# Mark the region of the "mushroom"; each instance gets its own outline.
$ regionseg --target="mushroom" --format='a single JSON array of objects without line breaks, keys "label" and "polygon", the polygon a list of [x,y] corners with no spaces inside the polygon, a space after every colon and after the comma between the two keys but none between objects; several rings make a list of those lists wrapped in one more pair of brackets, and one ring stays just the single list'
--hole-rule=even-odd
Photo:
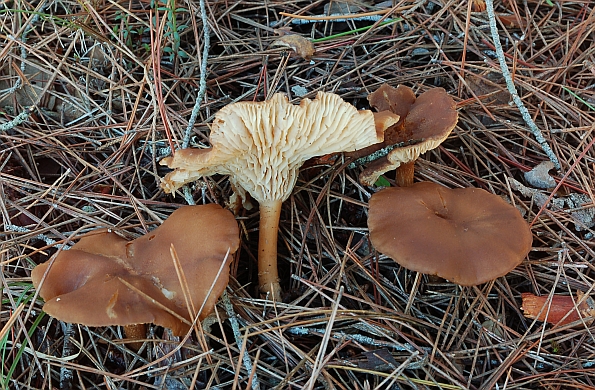
[{"label": "mushroom", "polygon": [[[353,106],[345,102],[336,94],[319,92],[315,100],[305,99],[298,105],[292,105],[284,94],[275,94],[270,101],[262,102],[241,102],[228,105],[216,114],[210,134],[211,149],[179,149],[173,157],[166,158],[160,163],[176,169],[163,178],[162,186],[166,192],[172,192],[184,184],[216,173],[229,175],[229,179],[236,194],[245,199],[246,191],[260,204],[260,214],[258,268],[260,291],[277,299],[281,298],[277,264],[277,236],[282,202],[288,198],[296,182],[299,168],[307,159],[332,152],[353,151],[382,141],[384,128],[376,128],[372,111],[359,111]],[[391,121],[381,120],[387,126],[399,120],[395,114]]]},{"label": "mushroom", "polygon": [[[62,321],[93,326],[129,325],[151,323],[171,329],[176,336],[188,332],[193,319],[189,313],[200,310],[198,319],[203,319],[212,311],[217,300],[227,286],[229,275],[229,264],[223,263],[227,253],[235,253],[239,245],[239,230],[233,214],[217,205],[211,204],[199,206],[184,206],[173,212],[163,224],[142,237],[129,241],[106,229],[95,230],[85,235],[69,250],[60,252],[53,261],[36,266],[32,272],[33,283],[45,301],[43,311]],[[188,285],[184,287],[177,273],[171,251],[173,246]]]},{"label": "mushroom", "polygon": [[[371,163],[360,175],[360,182],[369,186],[373,185],[380,175],[393,169],[397,169],[396,180],[398,185],[402,187],[412,185],[415,161],[419,155],[437,147],[446,139],[456,125],[458,118],[455,102],[446,92],[443,88],[433,88],[423,93],[416,99],[415,95],[411,89],[401,85],[396,88],[383,84],[380,88],[368,96],[369,104],[378,111],[388,110],[400,116],[400,121],[386,130],[383,143],[366,150],[367,154],[383,148],[393,149],[387,155]],[[360,151],[356,157],[362,156],[364,151]]]},{"label": "mushroom", "polygon": [[421,182],[408,187],[393,187],[379,191],[371,197],[368,223],[371,242],[378,251],[390,257],[405,268],[427,274],[436,275],[460,285],[469,286],[480,284],[504,275],[521,263],[530,250],[532,243],[532,234],[529,226],[515,207],[507,203],[503,199],[484,190],[475,188],[449,189],[435,183]]}]

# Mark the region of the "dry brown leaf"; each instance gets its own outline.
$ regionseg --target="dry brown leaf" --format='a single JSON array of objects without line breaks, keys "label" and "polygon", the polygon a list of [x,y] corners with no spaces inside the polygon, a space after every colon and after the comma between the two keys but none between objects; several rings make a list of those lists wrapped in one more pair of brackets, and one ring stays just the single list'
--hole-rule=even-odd
[{"label": "dry brown leaf", "polygon": [[277,28],[273,29],[274,33],[279,36],[283,36],[291,34],[295,34],[292,30],[292,28],[288,26],[284,26]]},{"label": "dry brown leaf", "polygon": [[521,20],[519,23],[519,20],[515,15],[511,14],[501,14],[497,15],[499,19],[505,26],[513,28],[524,28],[524,27]]},{"label": "dry brown leaf", "polygon": [[276,40],[272,42],[271,47],[279,46],[283,47],[287,47],[293,50],[301,57],[306,60],[310,60],[315,52],[315,48],[313,43],[310,39],[303,37],[299,35],[291,34],[293,35],[285,35]]},{"label": "dry brown leaf", "polygon": [[470,73],[465,78],[468,86],[475,95],[481,98],[487,98],[486,102],[494,102],[500,104],[506,104],[510,101],[510,96],[503,86],[503,80],[500,74],[493,72],[488,72],[490,73],[477,75]]},{"label": "dry brown leaf", "polygon": [[470,0],[471,2],[471,8],[472,12],[482,12],[486,10],[486,4],[485,0]]}]

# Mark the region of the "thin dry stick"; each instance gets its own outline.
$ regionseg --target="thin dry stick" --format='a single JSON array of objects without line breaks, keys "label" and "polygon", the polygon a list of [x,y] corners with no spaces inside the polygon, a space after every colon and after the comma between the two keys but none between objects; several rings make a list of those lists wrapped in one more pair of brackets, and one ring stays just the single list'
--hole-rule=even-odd
[{"label": "thin dry stick", "polygon": [[10,121],[0,124],[0,132],[4,132],[12,129],[27,120],[32,111],[33,107],[28,107],[27,109],[23,111],[13,119]]},{"label": "thin dry stick", "polygon": [[191,113],[191,116],[188,123],[183,140],[181,148],[184,149],[188,147],[192,131],[200,108],[201,102],[206,91],[207,65],[208,57],[210,46],[210,31],[206,11],[205,2],[204,0],[200,0],[199,4],[201,16],[201,20],[203,29],[203,48],[200,71],[199,88],[195,104]]},{"label": "thin dry stick", "polygon": [[[249,355],[247,351],[245,351],[244,342],[247,343],[247,335],[242,342],[242,337],[239,330],[239,326],[233,306],[230,301],[226,290],[222,296],[222,302],[229,319],[230,323],[232,327],[234,337],[238,346],[242,346],[240,351],[242,360],[244,367],[248,373],[252,372],[252,363]],[[252,381],[251,386],[253,390],[260,390],[260,382],[255,372]],[[239,363],[236,371],[239,372]]]},{"label": "thin dry stick", "polygon": [[[203,48],[200,71],[199,89],[193,109],[186,129],[181,147],[181,149],[187,148],[189,144],[191,134],[197,117],[200,110],[201,102],[206,92],[207,64],[210,45],[210,31],[206,11],[205,0],[200,0],[199,3],[203,32]],[[190,190],[186,184],[183,189],[184,198],[190,206],[195,204],[195,203]]]},{"label": "thin dry stick", "polygon": [[[44,234],[37,234],[32,238],[43,241],[49,246],[53,246],[56,248],[60,248],[64,250],[70,249],[70,246],[65,244],[56,244],[56,241]],[[29,229],[24,227],[11,224],[5,224],[4,227],[5,231],[15,232],[22,233],[30,233],[35,234]]]},{"label": "thin dry stick", "polygon": [[[241,365],[238,363],[236,365],[234,378],[232,388],[231,390],[236,390],[237,387],[239,382],[239,377],[241,369]],[[247,337],[245,337],[244,338],[239,352],[241,356],[245,356],[246,351]],[[247,329],[246,331],[246,336],[247,336]]]},{"label": "thin dry stick", "polygon": [[[72,341],[76,333],[76,328],[73,323],[67,323],[60,321],[64,335],[63,340],[62,357],[66,357],[72,355],[74,349]],[[61,365],[60,370],[59,385],[60,389],[68,389],[72,388],[73,372],[67,365]]]},{"label": "thin dry stick", "polygon": [[297,19],[312,20],[318,21],[325,20],[348,19],[354,19],[368,16],[377,15],[382,15],[388,13],[390,9],[386,10],[382,10],[363,13],[356,14],[334,15],[324,16],[326,15],[318,16],[309,16],[293,14],[285,12],[279,12],[280,15]]},{"label": "thin dry stick", "polygon": [[490,29],[495,48],[496,53],[501,68],[501,72],[506,82],[507,88],[519,110],[525,122],[547,156],[558,171],[561,167],[558,159],[544,137],[540,130],[532,119],[530,113],[524,105],[518,94],[505,59],[504,53],[501,44],[495,17],[493,4],[493,0],[486,0],[486,9],[488,14]]},{"label": "thin dry stick", "polygon": [[409,9],[416,5],[409,5],[406,6],[381,10],[355,14],[336,14],[326,15],[310,16],[293,14],[285,12],[279,12],[279,15],[292,18],[292,23],[297,24],[304,24],[310,21],[316,22],[317,21],[334,21],[343,22],[347,20],[361,21],[362,20],[370,20],[375,21],[380,19],[382,15],[394,12],[398,12]]}]

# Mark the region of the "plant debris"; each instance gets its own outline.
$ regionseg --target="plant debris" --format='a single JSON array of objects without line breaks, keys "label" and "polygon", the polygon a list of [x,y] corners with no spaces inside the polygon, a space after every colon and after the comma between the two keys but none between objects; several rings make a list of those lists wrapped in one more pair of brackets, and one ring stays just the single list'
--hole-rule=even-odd
[{"label": "plant debris", "polygon": [[554,164],[550,161],[543,161],[530,171],[524,173],[524,177],[528,184],[532,186],[537,188],[544,189],[552,188],[556,186],[556,182],[553,178],[549,173],[554,168]]},{"label": "plant debris", "polygon": [[271,47],[286,47],[291,49],[302,58],[309,61],[315,53],[315,49],[314,45],[310,39],[294,34],[289,34],[283,36],[276,40],[271,43]]}]

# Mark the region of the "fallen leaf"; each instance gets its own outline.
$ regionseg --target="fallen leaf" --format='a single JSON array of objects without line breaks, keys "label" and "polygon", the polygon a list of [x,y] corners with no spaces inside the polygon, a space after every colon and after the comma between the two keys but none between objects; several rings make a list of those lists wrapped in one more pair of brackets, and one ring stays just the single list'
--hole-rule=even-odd
[{"label": "fallen leaf", "polygon": [[498,74],[494,72],[490,72],[482,74],[476,75],[472,73],[468,74],[465,78],[467,84],[476,96],[487,99],[484,103],[494,102],[500,104],[508,104],[510,97],[508,92],[503,85],[503,78]]},{"label": "fallen leaf", "polygon": [[554,169],[554,164],[550,161],[543,161],[536,166],[530,171],[524,173],[524,177],[528,184],[534,187],[543,189],[547,189],[552,188],[556,186],[556,182],[553,178],[549,173],[550,170]]},{"label": "fallen leaf", "polygon": [[313,42],[309,39],[295,34],[290,35],[285,35],[276,40],[272,42],[270,46],[273,47],[279,46],[283,47],[287,47],[293,50],[301,57],[306,60],[310,60],[315,52],[315,48]]},{"label": "fallen leaf", "polygon": [[472,12],[482,12],[486,10],[486,4],[485,0],[471,0],[471,8]]},{"label": "fallen leaf", "polygon": [[519,21],[515,15],[510,14],[510,15],[501,14],[496,16],[499,18],[499,19],[505,26],[513,28],[524,28],[524,26]]}]

